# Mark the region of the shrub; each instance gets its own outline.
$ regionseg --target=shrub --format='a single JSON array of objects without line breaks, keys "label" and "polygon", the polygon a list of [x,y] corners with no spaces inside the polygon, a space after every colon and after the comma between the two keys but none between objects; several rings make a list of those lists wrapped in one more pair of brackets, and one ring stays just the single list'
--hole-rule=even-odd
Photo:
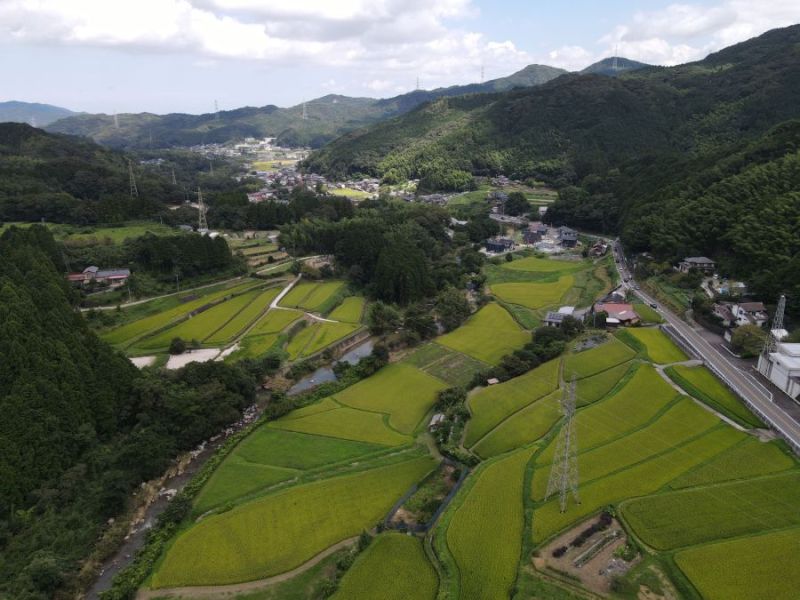
[{"label": "shrub", "polygon": [[179,337],[177,337],[172,339],[169,346],[169,350],[168,350],[171,355],[176,355],[183,354],[186,350],[186,343]]}]

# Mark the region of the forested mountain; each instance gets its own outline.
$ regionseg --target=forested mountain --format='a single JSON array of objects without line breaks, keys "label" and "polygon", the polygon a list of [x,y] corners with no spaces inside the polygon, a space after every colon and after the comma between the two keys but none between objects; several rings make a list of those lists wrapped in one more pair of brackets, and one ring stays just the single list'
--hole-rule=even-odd
[{"label": "forested mountain", "polygon": [[58,120],[78,114],[73,111],[60,107],[47,104],[34,103],[15,101],[7,101],[5,102],[0,102],[0,123],[5,122],[13,122],[26,123],[34,126],[43,127]]},{"label": "forested mountain", "polygon": [[[153,158],[148,155],[129,155],[105,148],[85,138],[52,134],[25,124],[0,123],[0,221],[47,221],[83,224],[120,222],[129,219],[171,216],[166,204],[179,204],[187,198],[184,188],[193,189],[202,182],[204,191],[230,191],[240,185],[230,177],[231,169],[221,162],[216,163],[214,174],[209,173],[209,162],[199,155],[188,153],[161,154],[164,164],[151,166],[140,164],[140,158]],[[129,180],[129,159],[133,166],[139,198],[131,199]],[[176,174],[176,185],[172,181],[172,171]]]},{"label": "forested mountain", "polygon": [[[518,178],[535,177],[560,187],[562,197],[550,211],[550,220],[608,232],[622,232],[632,248],[654,250],[659,257],[673,260],[685,254],[710,254],[741,276],[760,280],[755,289],[773,294],[786,274],[778,265],[796,259],[800,244],[798,229],[797,124],[789,121],[800,116],[800,25],[776,30],[713,54],[700,61],[671,68],[651,67],[614,76],[566,75],[539,87],[503,93],[440,99],[399,118],[350,133],[310,156],[307,167],[336,176],[370,174],[391,180],[420,177],[427,188],[456,189],[470,174],[487,175],[502,173]],[[765,273],[765,261],[776,264]]]},{"label": "forested mountain", "polygon": [[[61,250],[44,227],[34,226],[28,229],[11,228],[0,237],[0,376],[0,550],[0,598],[39,600],[74,597],[80,586],[81,562],[95,545],[109,518],[120,514],[132,490],[142,481],[160,474],[176,453],[190,448],[238,418],[242,409],[253,401],[255,379],[240,368],[214,362],[168,373],[140,373],[127,359],[96,338],[72,304],[74,298],[62,275]],[[81,576],[93,577],[90,569]]]},{"label": "forested mountain", "polygon": [[592,64],[580,71],[583,74],[599,74],[613,76],[618,75],[623,72],[636,70],[648,67],[648,64],[622,57],[609,57]]},{"label": "forested mountain", "polygon": [[206,143],[220,143],[247,137],[276,137],[281,145],[319,147],[345,132],[404,113],[423,103],[437,98],[539,85],[567,72],[561,69],[542,65],[530,65],[512,75],[480,83],[429,90],[418,90],[387,99],[356,98],[339,95],[327,95],[296,106],[285,108],[270,105],[258,108],[250,107],[199,115],[179,114],[156,115],[148,113],[111,115],[83,114],[61,120],[48,127],[49,131],[90,137],[99,143],[117,148],[165,148]]}]

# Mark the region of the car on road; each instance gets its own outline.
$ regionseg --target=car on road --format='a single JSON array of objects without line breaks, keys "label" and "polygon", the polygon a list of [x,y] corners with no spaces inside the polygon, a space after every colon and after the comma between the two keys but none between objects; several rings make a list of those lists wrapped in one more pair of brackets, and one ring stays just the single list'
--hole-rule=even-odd
[{"label": "car on road", "polygon": [[658,305],[655,303],[650,303],[649,306],[654,309],[658,309]]}]

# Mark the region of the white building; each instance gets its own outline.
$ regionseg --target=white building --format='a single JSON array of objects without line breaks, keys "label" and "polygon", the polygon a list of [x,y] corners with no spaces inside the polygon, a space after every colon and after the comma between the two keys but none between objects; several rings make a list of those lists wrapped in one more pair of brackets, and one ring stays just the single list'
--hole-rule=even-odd
[{"label": "white building", "polygon": [[[779,343],[776,347],[776,351],[759,357],[758,370],[774,384],[795,400],[800,398],[800,343]],[[787,333],[783,330],[776,330],[772,332],[778,339],[782,339]]]}]

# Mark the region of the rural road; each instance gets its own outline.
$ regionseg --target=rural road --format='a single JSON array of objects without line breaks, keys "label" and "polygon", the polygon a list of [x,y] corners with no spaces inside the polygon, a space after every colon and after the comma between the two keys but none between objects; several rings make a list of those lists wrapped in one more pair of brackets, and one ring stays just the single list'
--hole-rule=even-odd
[{"label": "rural road", "polygon": [[[707,365],[744,399],[755,411],[800,453],[800,423],[773,402],[772,393],[761,384],[750,374],[742,370],[690,325],[635,286],[631,275],[622,262],[614,262],[621,277],[623,287],[631,290],[647,304],[658,305],[657,310],[667,323]],[[614,246],[615,258],[621,258],[623,249],[617,241]]]}]

